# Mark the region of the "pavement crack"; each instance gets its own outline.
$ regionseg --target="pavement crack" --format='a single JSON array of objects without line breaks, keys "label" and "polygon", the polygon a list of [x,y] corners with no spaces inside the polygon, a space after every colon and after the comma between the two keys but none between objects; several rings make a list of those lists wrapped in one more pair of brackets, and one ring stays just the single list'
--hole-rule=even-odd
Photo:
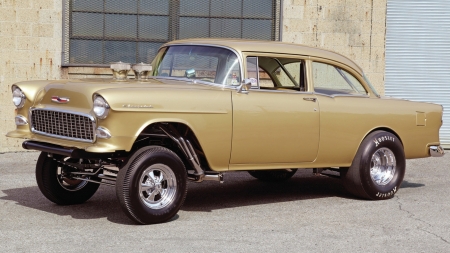
[{"label": "pavement crack", "polygon": [[[399,206],[399,210],[403,212],[405,212],[409,215],[407,217],[414,220],[418,221],[425,224],[430,227],[434,227],[431,224],[419,218],[417,218],[415,214],[403,208],[403,205],[399,197],[395,195],[394,197]],[[450,244],[450,242],[441,236],[425,229],[423,228],[417,227],[417,229],[418,229],[429,234],[434,236],[447,244]]]}]

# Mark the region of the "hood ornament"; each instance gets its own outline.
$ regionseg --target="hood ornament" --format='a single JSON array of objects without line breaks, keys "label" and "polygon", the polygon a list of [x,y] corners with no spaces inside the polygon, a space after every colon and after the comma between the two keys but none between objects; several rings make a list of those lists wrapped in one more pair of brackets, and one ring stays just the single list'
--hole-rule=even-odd
[{"label": "hood ornament", "polygon": [[70,101],[68,97],[62,97],[56,96],[52,96],[51,101],[52,99],[52,102],[63,104],[68,103]]}]

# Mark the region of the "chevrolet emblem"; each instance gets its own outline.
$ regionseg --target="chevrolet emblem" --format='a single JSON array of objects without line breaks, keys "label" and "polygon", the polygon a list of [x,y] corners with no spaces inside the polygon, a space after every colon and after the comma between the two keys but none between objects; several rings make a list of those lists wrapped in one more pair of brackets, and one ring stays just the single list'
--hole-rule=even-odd
[{"label": "chevrolet emblem", "polygon": [[52,102],[63,104],[61,103],[67,103],[69,102],[69,98],[66,97],[52,96],[51,101],[52,99]]}]

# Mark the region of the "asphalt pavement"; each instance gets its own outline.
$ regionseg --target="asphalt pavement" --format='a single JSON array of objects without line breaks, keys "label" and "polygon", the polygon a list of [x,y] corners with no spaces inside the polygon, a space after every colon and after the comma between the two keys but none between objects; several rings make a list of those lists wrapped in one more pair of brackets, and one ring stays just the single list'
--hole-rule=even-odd
[{"label": "asphalt pavement", "polygon": [[313,175],[311,169],[298,171],[291,180],[281,183],[264,183],[254,179],[245,172],[226,173],[224,185],[217,182],[189,183],[187,199],[183,207],[171,221],[163,224],[142,226],[132,223],[121,210],[113,187],[101,186],[96,194],[84,204],[73,206],[59,206],[47,200],[38,190],[34,173],[35,165],[39,152],[0,153],[0,252],[134,252],[138,251],[161,252],[450,252],[450,153],[447,149],[447,155],[441,158],[431,158],[408,160],[404,182],[394,198],[386,201],[369,201],[357,199],[347,193],[338,179]]}]

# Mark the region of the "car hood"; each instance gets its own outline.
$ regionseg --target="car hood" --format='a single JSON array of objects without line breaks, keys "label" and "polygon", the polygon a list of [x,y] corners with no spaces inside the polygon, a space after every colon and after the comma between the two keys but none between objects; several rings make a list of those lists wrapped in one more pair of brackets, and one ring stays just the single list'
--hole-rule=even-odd
[{"label": "car hood", "polygon": [[34,107],[55,107],[62,108],[67,107],[68,110],[72,107],[88,109],[92,108],[92,98],[94,94],[107,90],[114,89],[122,89],[127,92],[131,89],[172,89],[176,90],[185,89],[219,89],[222,87],[211,85],[209,85],[202,82],[196,82],[186,79],[151,78],[147,81],[137,81],[133,80],[121,81],[116,81],[112,79],[76,79],[53,81],[45,86],[35,97],[34,103]]}]

